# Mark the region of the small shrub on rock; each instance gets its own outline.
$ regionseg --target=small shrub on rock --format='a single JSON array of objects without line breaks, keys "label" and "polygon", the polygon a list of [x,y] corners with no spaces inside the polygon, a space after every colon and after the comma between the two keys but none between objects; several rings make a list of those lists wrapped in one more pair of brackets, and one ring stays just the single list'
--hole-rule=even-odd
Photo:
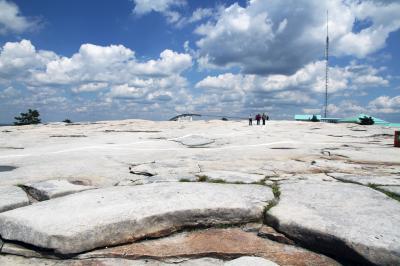
[{"label": "small shrub on rock", "polygon": [[359,118],[360,122],[359,124],[362,125],[373,125],[374,123],[374,121],[372,117],[369,117],[366,116]]}]

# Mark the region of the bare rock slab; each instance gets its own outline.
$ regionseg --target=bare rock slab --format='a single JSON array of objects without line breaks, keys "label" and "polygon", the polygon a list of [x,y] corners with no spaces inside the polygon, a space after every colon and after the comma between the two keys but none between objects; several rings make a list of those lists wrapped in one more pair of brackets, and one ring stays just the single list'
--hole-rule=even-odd
[{"label": "bare rock slab", "polygon": [[29,194],[34,198],[39,201],[47,200],[50,199],[67,195],[91,189],[95,189],[95,187],[90,186],[86,186],[74,184],[71,183],[66,180],[47,180],[45,181],[25,184],[24,186]]},{"label": "bare rock slab", "polygon": [[260,266],[277,266],[279,265],[269,260],[263,259],[265,258],[246,256],[244,256],[239,258],[225,263],[224,266],[241,266],[245,265]]},{"label": "bare rock slab", "polygon": [[238,185],[199,183],[181,183],[160,183],[138,186],[120,186],[86,191],[47,201],[40,202],[22,209],[9,211],[0,215],[0,234],[3,239],[19,241],[43,248],[53,249],[57,252],[64,254],[78,253],[96,248],[129,242],[146,237],[156,237],[165,235],[187,226],[194,226],[244,223],[262,219],[264,206],[274,198],[271,189],[265,186],[251,185]]},{"label": "bare rock slab", "polygon": [[24,190],[16,186],[0,186],[0,212],[4,212],[10,210],[28,205],[29,205],[29,200]]},{"label": "bare rock slab", "polygon": [[[179,233],[175,235],[159,239],[143,241],[126,245],[102,249],[79,255],[79,259],[102,258],[127,258],[136,260],[146,258],[161,260],[180,257],[190,258],[207,257],[215,257],[227,260],[243,256],[257,256],[273,262],[280,265],[339,265],[337,262],[323,255],[312,252],[298,247],[286,245],[262,238],[251,232],[245,232],[239,228],[219,229],[214,228],[205,230]],[[232,265],[259,265],[248,262],[241,264],[231,261]],[[245,259],[239,261],[245,261]]]},{"label": "bare rock slab", "polygon": [[267,212],[267,223],[271,224],[281,232],[308,247],[357,264],[400,265],[400,204],[382,193],[367,187],[348,183],[334,182],[300,182],[283,184],[280,188],[281,192],[280,201],[277,206]]}]

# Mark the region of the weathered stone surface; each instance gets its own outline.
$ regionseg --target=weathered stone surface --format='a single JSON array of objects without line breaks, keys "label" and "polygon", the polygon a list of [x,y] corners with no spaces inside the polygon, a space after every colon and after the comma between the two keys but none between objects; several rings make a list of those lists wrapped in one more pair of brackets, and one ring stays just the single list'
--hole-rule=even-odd
[{"label": "weathered stone surface", "polygon": [[233,183],[237,182],[242,183],[254,183],[264,179],[265,177],[264,175],[254,174],[245,173],[230,171],[205,171],[207,172],[202,172],[198,174],[200,175],[204,175],[208,177],[209,179],[214,180],[219,180],[217,179],[223,180],[227,182]]},{"label": "weathered stone surface", "polygon": [[181,183],[162,183],[138,186],[122,186],[86,191],[64,197],[38,203],[20,210],[15,210],[0,214],[0,234],[4,239],[20,241],[41,247],[52,249],[64,254],[80,252],[98,247],[118,244],[151,236],[163,236],[186,226],[229,224],[248,222],[262,218],[264,206],[274,197],[269,187],[254,185],[239,185],[196,183]]},{"label": "weathered stone surface", "polygon": [[271,227],[263,225],[258,232],[258,236],[265,238],[267,238],[273,241],[274,241],[285,244],[294,245],[294,242],[286,237],[286,236],[278,232],[274,229]]},{"label": "weathered stone surface", "polygon": [[399,196],[400,196],[400,186],[378,186],[378,188],[388,192],[390,192]]},{"label": "weathered stone surface", "polygon": [[[12,171],[0,172],[0,185],[13,185],[52,179],[72,179],[89,180],[90,184],[99,187],[113,186],[120,181],[139,178],[145,183],[171,181],[182,178],[187,178],[204,171],[226,171],[262,174],[268,176],[287,174],[338,172],[360,175],[386,176],[397,175],[400,171],[400,149],[392,148],[393,138],[383,137],[393,133],[393,129],[377,126],[360,129],[367,131],[353,131],[358,129],[358,125],[330,124],[318,124],[318,131],[315,124],[290,121],[270,121],[267,127],[249,127],[245,121],[194,121],[190,123],[160,122],[137,120],[125,120],[121,121],[104,121],[100,123],[55,124],[17,127],[6,127],[0,131],[0,147],[24,147],[24,149],[0,149],[0,165],[19,166]],[[156,178],[130,174],[129,166],[143,162],[157,162],[151,166],[157,174]],[[214,143],[190,149],[176,142],[194,135],[203,136]],[[86,135],[86,138],[49,138],[53,135]],[[161,131],[158,133],[146,133],[149,131]],[[340,138],[328,135],[340,135]],[[2,131],[13,131],[6,134]],[[138,132],[133,134],[129,131]]]},{"label": "weathered stone surface", "polygon": [[29,200],[26,194],[23,189],[20,188],[15,186],[0,186],[0,212],[2,212],[29,205]]},{"label": "weathered stone surface", "polygon": [[224,266],[241,266],[245,265],[258,266],[277,266],[279,265],[271,261],[267,260],[263,258],[257,257],[245,256],[240,258],[239,258],[225,263]]},{"label": "weathered stone surface", "polygon": [[48,180],[39,182],[24,184],[24,186],[29,194],[34,198],[39,201],[47,200],[50,199],[67,195],[91,189],[96,189],[92,186],[86,186],[73,184],[65,180]]},{"label": "weathered stone surface", "polygon": [[380,185],[399,185],[400,187],[400,176],[398,175],[386,176],[366,175],[356,175],[352,174],[334,173],[329,173],[328,175],[337,179],[345,181],[359,183],[365,185],[373,184]]},{"label": "weathered stone surface", "polygon": [[400,219],[400,204],[382,193],[364,186],[338,182],[309,182],[288,183],[280,186],[281,194],[279,204],[267,212],[267,222],[296,241],[313,248],[343,259],[354,261],[359,264],[366,264],[370,263],[382,265],[396,265],[400,263],[400,233],[399,229]]},{"label": "weathered stone surface", "polygon": [[338,265],[338,263],[327,257],[298,247],[286,245],[262,238],[253,233],[245,232],[238,228],[231,228],[229,229],[209,229],[200,231],[184,232],[168,237],[153,240],[149,240],[116,247],[98,250],[79,255],[79,258],[120,257],[124,258],[137,259],[145,258],[158,259],[178,257],[205,257],[209,256],[216,257],[223,259],[230,259],[242,256],[258,256],[274,262],[280,265]]},{"label": "weathered stone surface", "polygon": [[198,147],[205,146],[209,144],[211,144],[215,142],[215,140],[207,138],[207,137],[199,135],[191,135],[176,139],[175,141],[180,143],[188,147]]}]

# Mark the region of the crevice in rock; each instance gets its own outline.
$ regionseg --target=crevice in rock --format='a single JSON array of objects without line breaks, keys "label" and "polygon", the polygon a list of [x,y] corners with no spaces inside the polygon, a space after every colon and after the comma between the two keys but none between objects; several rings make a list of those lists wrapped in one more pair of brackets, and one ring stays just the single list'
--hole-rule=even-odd
[{"label": "crevice in rock", "polygon": [[267,206],[265,206],[263,214],[263,221],[267,220],[266,219],[267,212],[272,208],[276,206],[279,203],[280,197],[281,192],[280,192],[278,183],[275,180],[272,185],[269,186],[271,187],[274,197],[274,199],[270,201],[269,201]]},{"label": "crevice in rock", "polygon": [[286,226],[285,228],[281,228],[278,219],[266,212],[265,223],[295,242],[298,245],[306,249],[326,255],[343,264],[344,265],[374,265],[350,247],[342,240],[332,235],[327,235],[317,231],[293,225]]},{"label": "crevice in rock", "polygon": [[142,171],[132,171],[131,169],[130,173],[136,175],[140,175],[148,177],[151,177],[155,175],[153,174],[148,172]]},{"label": "crevice in rock", "polygon": [[40,201],[38,200],[32,195],[29,187],[22,184],[17,184],[16,186],[22,189],[26,194],[28,198],[29,202],[29,204],[32,204],[38,202]]},{"label": "crevice in rock", "polygon": [[3,240],[2,247],[2,249],[0,249],[0,253],[3,254],[8,254],[25,257],[30,258],[31,256],[25,256],[21,254],[18,254],[4,253],[3,246],[9,243],[9,244],[13,244],[18,246],[29,251],[34,251],[32,252],[37,253],[37,256],[32,257],[40,258],[63,259],[71,258],[71,256],[64,256],[66,255],[56,253],[53,249],[50,249],[44,248],[29,244],[19,241],[12,240],[2,239],[0,238],[0,242],[1,244],[1,240]]}]

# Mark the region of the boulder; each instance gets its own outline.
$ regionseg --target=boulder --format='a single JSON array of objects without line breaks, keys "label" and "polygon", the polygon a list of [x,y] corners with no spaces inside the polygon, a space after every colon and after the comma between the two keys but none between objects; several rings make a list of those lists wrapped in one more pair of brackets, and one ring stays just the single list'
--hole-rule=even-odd
[{"label": "boulder", "polygon": [[[185,232],[159,239],[143,241],[135,243],[104,249],[97,250],[87,253],[79,255],[78,259],[88,259],[101,257],[108,258],[127,258],[136,260],[146,258],[160,260],[168,258],[186,257],[184,258],[213,257],[228,260],[234,259],[243,256],[255,256],[264,258],[280,265],[339,265],[337,262],[323,255],[312,252],[298,247],[286,245],[262,238],[253,233],[244,231],[239,228],[219,229],[214,228],[204,230]],[[232,263],[235,265],[257,265],[250,262],[244,263],[244,259],[242,264],[238,264],[241,260]]]},{"label": "boulder", "polygon": [[40,202],[19,210],[15,210],[0,214],[0,234],[3,239],[19,241],[43,248],[52,249],[63,254],[77,253],[96,248],[124,243],[148,237],[157,237],[169,234],[184,227],[203,226],[244,223],[262,219],[264,208],[274,197],[270,187],[255,185],[238,185],[199,183],[178,183],[159,183],[137,186],[119,186],[86,191],[47,201]]},{"label": "boulder", "polygon": [[86,186],[74,184],[71,183],[66,180],[48,180],[44,181],[25,184],[24,186],[29,194],[35,199],[39,201],[46,200],[71,194],[95,188],[91,186]]},{"label": "boulder", "polygon": [[28,205],[29,205],[29,200],[24,190],[16,186],[0,186],[0,212],[4,212],[10,210]]},{"label": "boulder", "polygon": [[266,222],[272,225],[295,241],[315,250],[326,253],[352,263],[359,264],[400,265],[400,204],[382,193],[364,186],[339,182],[306,182],[288,183],[280,186],[281,195],[279,203],[266,214]]}]

